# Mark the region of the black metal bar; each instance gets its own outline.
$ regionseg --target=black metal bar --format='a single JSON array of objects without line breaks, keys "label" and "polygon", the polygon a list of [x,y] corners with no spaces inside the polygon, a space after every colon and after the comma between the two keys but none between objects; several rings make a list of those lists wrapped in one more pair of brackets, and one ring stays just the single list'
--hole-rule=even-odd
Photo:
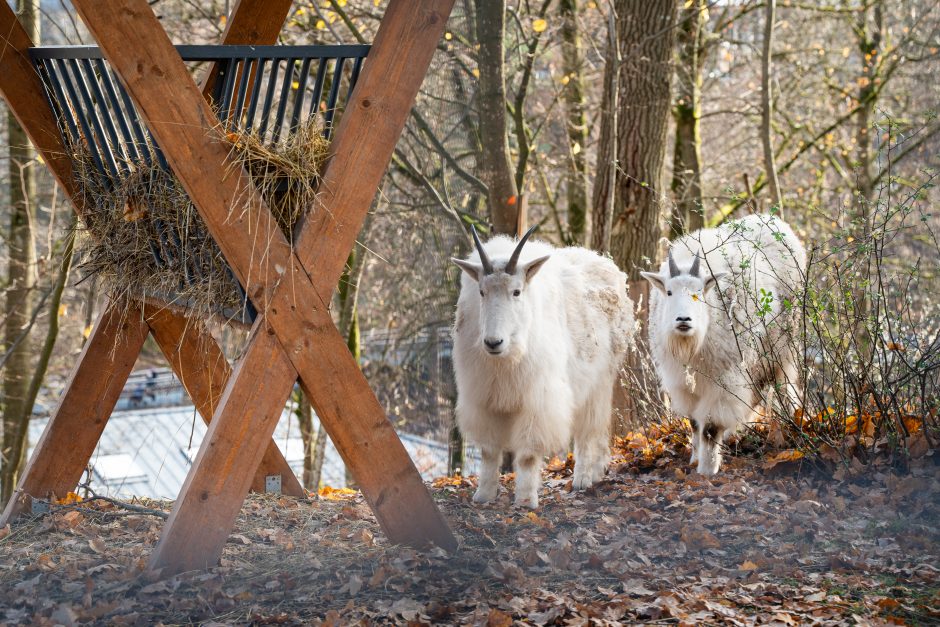
[{"label": "black metal bar", "polygon": [[97,169],[102,175],[106,174],[107,169],[98,150],[98,146],[86,115],[82,111],[82,106],[75,88],[65,66],[66,61],[62,60],[57,60],[56,65],[58,72],[72,105],[72,110],[80,125],[85,138],[85,143],[88,149]]},{"label": "black metal bar", "polygon": [[117,120],[124,141],[122,142],[129,157],[135,160],[140,160],[141,156],[136,144],[125,114],[106,65],[103,60],[95,60],[95,65],[101,81],[104,86],[104,90],[111,105],[112,114]]},{"label": "black metal bar", "polygon": [[235,128],[241,127],[241,122],[243,110],[248,84],[252,75],[252,69],[256,61],[245,58],[241,60],[240,69],[241,78],[238,87],[238,92],[235,105],[231,119],[230,127]]},{"label": "black metal bar", "polygon": [[333,75],[333,79],[327,104],[327,109],[325,115],[324,131],[329,138],[332,133],[332,122],[334,118],[340,85],[342,81],[342,71],[346,59],[342,57],[336,59]]},{"label": "black metal bar", "polygon": [[277,77],[280,67],[280,59],[272,59],[271,68],[269,76],[265,99],[261,111],[262,120],[258,135],[262,142],[266,132],[275,89],[276,89]]},{"label": "black metal bar", "polygon": [[265,68],[267,64],[267,59],[261,58],[256,64],[255,78],[252,87],[252,92],[246,119],[245,128],[246,132],[250,132],[253,126],[258,101],[262,87]]},{"label": "black metal bar", "polygon": [[103,141],[107,142],[107,149],[121,170],[126,173],[130,170],[129,162],[130,160],[123,143],[118,136],[111,112],[108,107],[108,101],[105,97],[97,78],[97,74],[90,60],[82,58],[81,63],[83,83],[90,89],[90,94],[97,105],[94,108],[105,129],[107,138],[102,137]]},{"label": "black metal bar", "polygon": [[290,127],[292,131],[298,127],[300,117],[302,109],[306,86],[311,60],[310,58],[304,58],[300,72],[299,84],[294,97],[294,104],[291,119]]},{"label": "black metal bar", "polygon": [[290,91],[294,81],[296,60],[292,58],[286,60],[286,66],[275,119],[272,136],[271,145],[276,145],[279,140],[289,98]]},{"label": "black metal bar", "polygon": [[[296,58],[343,57],[366,57],[372,47],[367,44],[342,44],[338,45],[314,45],[292,46],[273,45],[261,46],[239,45],[179,45],[174,47],[185,61],[215,61],[238,57],[255,59],[264,58],[283,58],[286,51]],[[103,55],[98,47],[93,45],[79,46],[38,46],[30,49],[30,54],[33,59],[102,59]]]},{"label": "black metal bar", "polygon": [[[127,116],[132,130],[140,148],[140,153],[146,165],[151,166],[154,160],[154,147],[152,143],[149,139],[149,134],[141,120],[135,106],[121,83],[112,75],[112,82],[117,86],[118,92],[124,105],[124,110]],[[113,70],[109,69],[109,73],[113,74]]]},{"label": "black metal bar", "polygon": [[75,145],[82,140],[71,107],[62,90],[61,80],[52,60],[43,60],[40,66],[40,74],[43,78],[47,95],[54,104],[53,108],[57,115],[59,125],[67,144]]},{"label": "black metal bar", "polygon": [[349,100],[358,81],[358,79],[363,63],[364,57],[356,57],[350,79],[349,88],[347,91],[345,104],[348,104]]},{"label": "black metal bar", "polygon": [[96,132],[96,144],[106,164],[115,178],[120,177],[120,172],[112,152],[96,107],[80,69],[78,60],[70,60],[68,64],[72,73],[79,94],[83,101],[85,108],[85,114],[90,120]]},{"label": "black metal bar", "polygon": [[318,60],[320,61],[313,89],[312,90],[310,107],[308,113],[308,117],[312,117],[319,113],[319,106],[322,95],[322,91],[324,84],[329,58],[323,57]]},{"label": "black metal bar", "polygon": [[237,59],[227,59],[219,63],[224,69],[224,75],[225,77],[224,86],[219,107],[219,117],[224,126],[229,116],[232,99],[235,78],[237,74]]}]

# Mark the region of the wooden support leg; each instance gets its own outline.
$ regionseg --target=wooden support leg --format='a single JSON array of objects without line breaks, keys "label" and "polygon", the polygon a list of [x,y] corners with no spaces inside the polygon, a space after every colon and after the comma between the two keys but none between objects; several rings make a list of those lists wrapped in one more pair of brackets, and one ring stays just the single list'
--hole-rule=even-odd
[{"label": "wooden support leg", "polygon": [[[192,400],[207,426],[211,421],[231,372],[228,362],[215,340],[206,332],[180,315],[166,308],[146,303],[144,307],[145,318],[158,345]],[[306,497],[306,492],[274,441],[268,440],[263,456],[250,487],[253,492],[265,493],[265,478],[274,475],[281,476],[281,490],[283,494],[296,497]]]},{"label": "wooden support leg", "polygon": [[276,337],[268,332],[260,318],[253,329],[247,351],[238,362],[226,386],[218,409],[165,527],[160,541],[151,558],[150,567],[166,576],[185,571],[208,568],[216,564],[249,488],[252,476],[261,459],[264,446],[270,439],[296,378],[295,370],[280,348]]},{"label": "wooden support leg", "polygon": [[[353,241],[317,236],[315,246],[332,252],[305,268],[274,222],[267,206],[244,171],[233,170],[225,144],[205,139],[217,122],[145,1],[75,0],[75,5],[130,94],[233,269],[261,312],[247,350],[231,377],[209,431],[151,562],[166,574],[216,563],[271,431],[273,412],[280,412],[298,371],[331,435],[362,480],[363,491],[391,541],[418,544],[433,542],[450,549],[457,544],[411,461],[336,330],[328,311],[329,294],[341,269],[331,260],[344,259]],[[390,4],[331,151],[340,164],[340,148],[368,140],[371,151],[365,160],[339,179],[333,202],[317,210],[335,218],[329,230],[355,236],[393,147],[444,27],[453,0],[394,1]],[[387,121],[381,149],[376,147],[372,115]],[[363,187],[362,178],[370,178],[367,190],[350,194],[351,189]],[[174,90],[174,100],[165,99],[166,89]],[[313,276],[322,282],[323,290],[315,288]],[[245,207],[241,213],[232,213],[233,206]]]},{"label": "wooden support leg", "polygon": [[30,511],[32,497],[47,498],[52,494],[61,497],[76,487],[97,444],[148,334],[140,309],[132,304],[126,314],[121,303],[113,303],[101,314],[72,373],[57,407],[24,471],[18,486],[0,518],[0,528],[21,513]]}]

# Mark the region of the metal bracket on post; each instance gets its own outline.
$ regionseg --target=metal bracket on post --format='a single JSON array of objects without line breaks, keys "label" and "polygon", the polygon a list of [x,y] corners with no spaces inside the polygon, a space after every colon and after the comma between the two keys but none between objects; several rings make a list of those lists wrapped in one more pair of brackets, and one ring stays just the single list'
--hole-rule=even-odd
[{"label": "metal bracket on post", "polygon": [[50,509],[50,503],[48,500],[31,497],[31,512],[34,514],[45,514],[49,513]]},{"label": "metal bracket on post", "polygon": [[281,475],[269,475],[265,477],[265,494],[282,494],[282,480]]}]

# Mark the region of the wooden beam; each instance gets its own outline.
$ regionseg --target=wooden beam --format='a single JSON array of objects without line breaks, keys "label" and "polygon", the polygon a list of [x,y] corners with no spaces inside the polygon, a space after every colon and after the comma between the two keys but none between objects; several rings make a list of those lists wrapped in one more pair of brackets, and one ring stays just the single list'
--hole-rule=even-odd
[{"label": "wooden beam", "polygon": [[[349,465],[391,541],[421,544],[431,541],[451,549],[456,543],[378,402],[365,385],[353,361],[334,326],[328,311],[329,294],[324,298],[316,290],[245,172],[228,161],[228,145],[213,135],[216,118],[199,95],[176,52],[143,0],[129,2],[78,0],[76,6],[124,84],[236,274],[244,284],[277,340],[263,347],[265,351],[283,351],[311,393],[318,414]],[[435,48],[451,5],[451,0],[393,1],[380,29],[403,31],[402,22],[422,25],[410,31],[425,47]],[[198,526],[198,498],[209,498],[208,493],[189,494],[189,480],[177,503],[178,514],[165,532],[166,539],[176,532],[189,537]],[[351,375],[347,390],[358,388],[350,404],[324,402],[324,383],[338,383],[339,375]],[[237,408],[222,404],[210,428],[223,429],[222,422],[244,422]],[[240,367],[229,386],[256,385],[260,374]],[[273,363],[273,353],[254,354],[265,334],[255,332],[249,354],[255,363]],[[369,60],[363,71],[402,77],[410,75],[389,70]],[[376,57],[402,64],[414,64],[414,60],[387,53]],[[218,498],[239,503],[244,495],[229,491]],[[331,359],[327,382],[314,380],[324,373],[323,358]],[[221,546],[198,548],[209,558],[221,551]],[[344,185],[359,185],[354,171],[340,181]],[[415,93],[426,68],[412,75]],[[154,564],[176,568],[175,557],[166,562],[155,559]],[[399,47],[400,41],[378,38],[387,47]],[[235,425],[246,437],[253,433],[241,425]],[[189,476],[201,474],[198,461]],[[232,472],[245,472],[244,465],[233,466]],[[172,101],[162,97],[167,92],[175,93]],[[364,215],[369,203],[359,208]]]},{"label": "wooden beam", "polygon": [[352,248],[387,167],[435,51],[453,4],[453,0],[415,2],[390,2],[352,96],[336,130],[330,150],[330,158],[319,188],[318,206],[309,212],[299,232],[295,246],[303,266],[312,270],[311,277],[318,292],[327,295],[338,282],[349,252]]},{"label": "wooden beam", "polygon": [[164,529],[161,539],[151,557],[150,567],[166,576],[185,571],[208,568],[216,564],[249,488],[253,472],[260,462],[264,442],[269,441],[296,379],[296,372],[259,316],[252,330],[247,351],[238,362],[226,385],[217,411]]},{"label": "wooden beam", "polygon": [[138,307],[117,302],[109,304],[98,320],[71,374],[59,403],[23,473],[22,479],[0,518],[0,528],[22,513],[30,511],[31,497],[48,498],[52,495],[62,497],[76,488],[91,457],[147,336],[148,328]]},{"label": "wooden beam", "polygon": [[[221,43],[225,45],[269,45],[275,43],[292,4],[292,0],[238,0],[227,20]],[[218,67],[213,62],[201,82],[201,90],[204,97],[209,100],[218,75]],[[247,88],[250,93],[251,84]]]},{"label": "wooden beam", "polygon": [[[194,403],[198,412],[206,424],[210,423],[231,372],[228,361],[215,340],[197,322],[183,317],[167,308],[147,303],[144,307],[144,315],[153,335],[164,355]],[[283,494],[301,498],[306,496],[305,490],[274,441],[269,439],[259,466],[250,487],[253,492],[265,493],[265,477],[276,475],[281,476],[281,490]]]}]

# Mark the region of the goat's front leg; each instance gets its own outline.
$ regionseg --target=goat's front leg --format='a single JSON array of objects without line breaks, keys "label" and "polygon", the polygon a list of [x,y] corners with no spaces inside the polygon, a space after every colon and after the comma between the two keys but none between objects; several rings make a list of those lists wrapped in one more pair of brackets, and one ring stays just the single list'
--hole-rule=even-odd
[{"label": "goat's front leg", "polygon": [[541,484],[541,457],[531,452],[517,452],[515,456],[515,471],[516,475],[515,486],[515,496],[514,505],[518,507],[536,508],[538,504],[538,489]]},{"label": "goat's front leg", "polygon": [[503,455],[501,450],[496,449],[482,448],[481,453],[482,462],[478,480],[478,487],[473,497],[473,501],[477,503],[484,503],[494,500],[498,494],[499,485],[500,467]]}]

